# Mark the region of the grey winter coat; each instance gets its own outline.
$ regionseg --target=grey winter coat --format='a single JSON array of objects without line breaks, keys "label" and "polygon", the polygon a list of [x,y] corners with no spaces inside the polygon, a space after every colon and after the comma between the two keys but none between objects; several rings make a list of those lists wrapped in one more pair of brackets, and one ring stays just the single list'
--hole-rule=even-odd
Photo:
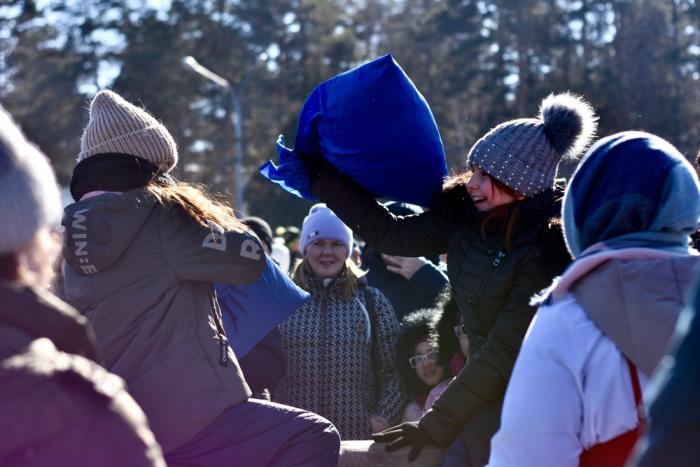
[{"label": "grey winter coat", "polygon": [[239,284],[254,282],[261,273],[265,264],[263,251],[257,239],[245,233],[226,232],[212,221],[207,229],[199,225],[179,207],[160,204],[144,188],[121,194],[107,193],[67,206],[62,223],[65,228],[65,291],[67,300],[86,316],[93,326],[106,367],[126,380],[130,392],[147,415],[154,433],[166,453],[187,441],[211,423],[226,409],[249,398],[250,393],[233,353],[227,344],[214,302],[212,282]]}]

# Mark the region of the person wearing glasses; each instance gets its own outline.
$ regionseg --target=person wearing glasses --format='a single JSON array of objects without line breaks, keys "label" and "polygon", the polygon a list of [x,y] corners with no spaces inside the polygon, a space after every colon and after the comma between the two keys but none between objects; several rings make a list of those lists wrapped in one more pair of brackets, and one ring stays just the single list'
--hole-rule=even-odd
[{"label": "person wearing glasses", "polygon": [[419,309],[404,317],[401,323],[401,329],[397,342],[397,371],[408,393],[411,400],[403,411],[402,422],[417,421],[430,407],[428,399],[434,400],[438,395],[433,392],[435,388],[445,388],[452,376],[448,366],[440,362],[438,346],[431,339],[431,322],[438,316],[438,309]]},{"label": "person wearing glasses", "polygon": [[311,294],[311,299],[280,325],[288,363],[287,373],[281,380],[273,397],[274,401],[312,411],[329,419],[338,429],[343,439],[354,440],[369,439],[372,432],[383,429],[398,421],[405,403],[405,395],[395,369],[395,343],[399,325],[390,302],[380,291],[365,284],[362,272],[350,258],[353,238],[351,230],[324,204],[313,205],[303,223],[301,235],[301,249],[302,257],[293,274],[294,282]]}]

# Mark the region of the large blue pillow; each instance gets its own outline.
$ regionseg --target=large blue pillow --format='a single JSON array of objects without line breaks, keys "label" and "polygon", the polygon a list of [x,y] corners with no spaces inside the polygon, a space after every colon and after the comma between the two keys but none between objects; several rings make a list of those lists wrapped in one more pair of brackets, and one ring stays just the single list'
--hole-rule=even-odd
[{"label": "large blue pillow", "polygon": [[305,291],[294,284],[288,276],[280,270],[272,260],[266,256],[266,266],[262,274],[255,283],[244,285],[232,285],[220,283],[215,284],[218,301],[221,309],[225,332],[231,347],[238,358],[243,357],[266,335],[276,326],[292,314],[309,299],[310,295]]},{"label": "large blue pillow", "polygon": [[336,76],[318,85],[307,98],[300,113],[294,150],[287,148],[281,135],[277,142],[279,165],[267,161],[260,169],[261,174],[287,191],[304,198],[313,199],[305,171],[295,151],[318,151],[336,168],[362,185],[376,197],[429,206],[440,191],[443,178],[447,172],[443,145],[435,120],[426,101],[391,55],[387,55]]}]

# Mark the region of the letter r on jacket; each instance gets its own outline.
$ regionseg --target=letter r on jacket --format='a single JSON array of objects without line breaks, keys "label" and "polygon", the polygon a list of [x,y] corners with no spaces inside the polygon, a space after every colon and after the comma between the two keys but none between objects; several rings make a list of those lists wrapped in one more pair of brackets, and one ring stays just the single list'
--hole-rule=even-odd
[{"label": "letter r on jacket", "polygon": [[240,255],[243,257],[255,260],[259,260],[261,257],[260,252],[261,248],[257,242],[251,239],[247,239],[242,242]]},{"label": "letter r on jacket", "polygon": [[213,221],[208,221],[210,232],[205,238],[202,244],[202,247],[209,248],[224,252],[226,249],[227,240],[226,238],[224,229]]}]

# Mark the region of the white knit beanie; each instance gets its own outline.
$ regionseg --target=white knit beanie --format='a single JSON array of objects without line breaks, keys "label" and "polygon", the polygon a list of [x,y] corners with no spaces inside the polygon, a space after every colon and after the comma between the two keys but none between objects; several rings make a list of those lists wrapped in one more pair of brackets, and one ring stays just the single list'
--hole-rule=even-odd
[{"label": "white knit beanie", "polygon": [[41,228],[59,225],[62,210],[59,191],[53,171],[46,157],[31,143],[25,137],[10,115],[0,106],[0,221],[4,224],[0,230],[0,254],[12,253],[31,243],[35,235]]},{"label": "white knit beanie", "polygon": [[166,128],[157,120],[146,111],[128,102],[117,94],[109,90],[102,90],[96,94],[91,103],[89,121],[83,133],[81,141],[81,151],[78,157],[78,162],[98,154],[116,153],[136,156],[151,162],[167,173],[178,163],[178,153],[176,143]]},{"label": "white knit beanie", "polygon": [[301,235],[301,252],[305,255],[305,250],[308,244],[318,238],[327,238],[336,239],[342,242],[346,245],[348,252],[348,258],[352,250],[352,232],[332,210],[322,203],[318,203],[311,207],[309,213],[305,218],[303,223]]}]

